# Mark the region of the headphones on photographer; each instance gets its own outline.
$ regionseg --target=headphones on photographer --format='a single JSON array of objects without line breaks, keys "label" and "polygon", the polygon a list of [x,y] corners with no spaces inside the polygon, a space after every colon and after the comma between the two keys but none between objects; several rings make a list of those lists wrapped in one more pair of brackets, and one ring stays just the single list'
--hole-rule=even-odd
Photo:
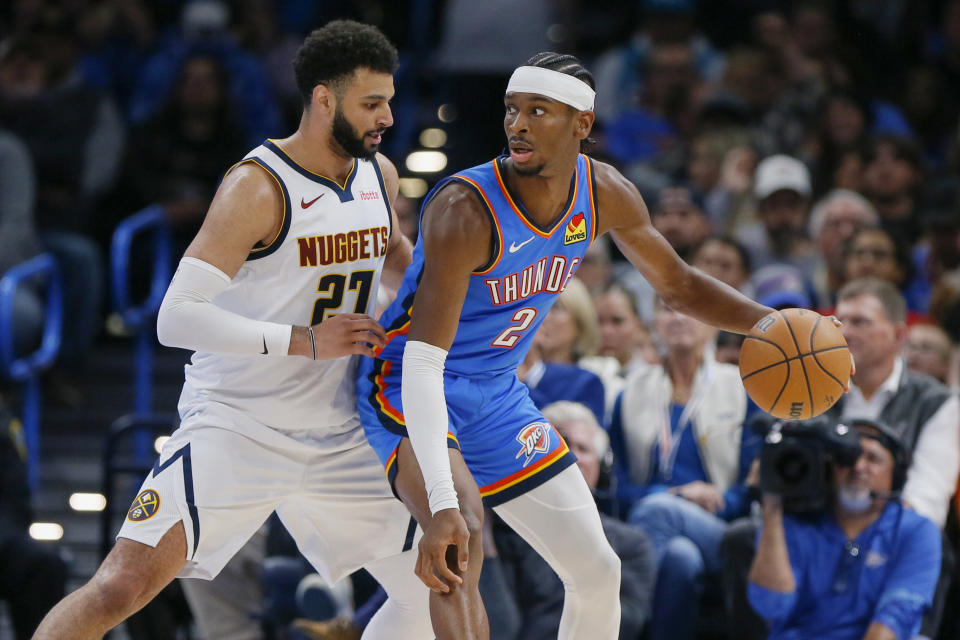
[{"label": "headphones on photographer", "polygon": [[848,423],[855,429],[860,426],[868,427],[872,432],[859,432],[861,436],[875,439],[891,453],[894,459],[891,494],[898,497],[905,484],[911,459],[909,451],[898,434],[885,424],[876,420],[864,418],[852,418]]}]

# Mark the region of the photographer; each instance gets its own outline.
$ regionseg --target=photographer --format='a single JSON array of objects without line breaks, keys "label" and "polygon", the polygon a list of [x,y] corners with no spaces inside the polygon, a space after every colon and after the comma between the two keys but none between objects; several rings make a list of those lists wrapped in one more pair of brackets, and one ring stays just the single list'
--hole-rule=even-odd
[{"label": "photographer", "polygon": [[[795,496],[770,492],[787,488],[792,471],[809,465],[790,463],[778,451],[812,438],[790,436],[791,422],[768,436],[761,465],[763,496],[763,521],[756,554],[749,575],[748,595],[753,608],[770,624],[770,639],[804,638],[857,639],[910,639],[918,632],[924,610],[931,604],[939,573],[941,547],[939,530],[933,522],[900,504],[899,497],[908,465],[908,454],[898,437],[884,425],[866,420],[854,420],[852,430],[840,423],[820,431],[821,462],[827,463],[828,499],[823,509],[804,516],[790,514]],[[851,453],[858,435],[861,452],[855,458]]]}]

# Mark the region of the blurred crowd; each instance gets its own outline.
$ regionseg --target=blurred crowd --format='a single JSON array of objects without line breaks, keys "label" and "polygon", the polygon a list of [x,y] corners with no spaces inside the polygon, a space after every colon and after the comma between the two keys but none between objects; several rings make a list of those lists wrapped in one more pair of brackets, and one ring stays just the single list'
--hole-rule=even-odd
[{"label": "blurred crowd", "polygon": [[[836,419],[858,412],[888,422],[914,454],[905,500],[944,531],[944,573],[922,633],[932,638],[955,621],[943,607],[958,538],[950,536],[960,456],[960,354],[960,0],[709,0],[562,1],[540,0],[357,0],[13,0],[0,6],[0,273],[42,251],[54,253],[63,268],[68,316],[58,371],[78,374],[105,333],[108,243],[117,223],[147,205],[161,203],[181,253],[198,228],[223,173],[261,140],[293,132],[302,109],[290,63],[303,36],[332,17],[349,17],[378,25],[401,49],[393,127],[383,147],[404,176],[433,183],[445,174],[486,160],[503,150],[502,95],[510,71],[539,50],[578,54],[596,78],[597,102],[592,157],[617,166],[643,194],[654,225],[683,259],[772,308],[804,307],[839,316],[858,364],[852,390]],[[750,518],[760,438],[748,424],[761,411],[746,397],[736,367],[742,337],[714,330],[668,308],[605,237],[594,244],[546,320],[520,373],[541,409],[561,401],[554,420],[575,449],[605,517],[605,528],[624,560],[624,638],[724,637],[747,637],[749,606],[721,595],[737,574],[729,523]],[[555,629],[562,603],[562,585],[530,579],[541,571],[520,541],[490,514],[488,594],[514,594],[489,606],[497,638],[529,637],[530,629]],[[22,289],[15,300],[16,348],[22,354],[38,344],[43,316],[42,290]],[[444,129],[447,168],[434,174],[418,173],[403,163],[424,128]],[[415,241],[421,190],[404,188],[396,206],[404,229]],[[334,637],[329,628],[303,627],[313,637]],[[357,626],[341,619],[337,633]]]}]

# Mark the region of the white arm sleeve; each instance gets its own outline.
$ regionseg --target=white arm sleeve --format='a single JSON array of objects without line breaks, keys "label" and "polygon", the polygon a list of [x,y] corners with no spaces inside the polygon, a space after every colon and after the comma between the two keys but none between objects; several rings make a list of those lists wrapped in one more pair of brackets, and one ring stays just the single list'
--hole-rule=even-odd
[{"label": "white arm sleeve", "polygon": [[293,326],[250,319],[216,306],[211,301],[229,286],[230,278],[217,267],[196,258],[185,257],[181,261],[162,302],[157,319],[157,336],[163,345],[217,354],[284,356],[288,353]]},{"label": "white arm sleeve", "polygon": [[447,448],[448,417],[445,400],[443,376],[446,350],[421,341],[407,341],[403,355],[401,393],[403,410],[409,437],[423,476],[431,513],[450,508],[459,509],[459,504],[453,481]]}]

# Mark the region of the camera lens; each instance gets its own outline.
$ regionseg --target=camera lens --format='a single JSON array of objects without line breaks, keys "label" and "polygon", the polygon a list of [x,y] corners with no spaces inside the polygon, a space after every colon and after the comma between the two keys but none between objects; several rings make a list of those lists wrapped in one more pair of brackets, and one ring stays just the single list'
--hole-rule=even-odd
[{"label": "camera lens", "polygon": [[785,451],[777,460],[775,466],[777,475],[785,485],[794,485],[804,482],[809,476],[810,469],[808,458],[799,451],[794,450],[790,451]]}]

